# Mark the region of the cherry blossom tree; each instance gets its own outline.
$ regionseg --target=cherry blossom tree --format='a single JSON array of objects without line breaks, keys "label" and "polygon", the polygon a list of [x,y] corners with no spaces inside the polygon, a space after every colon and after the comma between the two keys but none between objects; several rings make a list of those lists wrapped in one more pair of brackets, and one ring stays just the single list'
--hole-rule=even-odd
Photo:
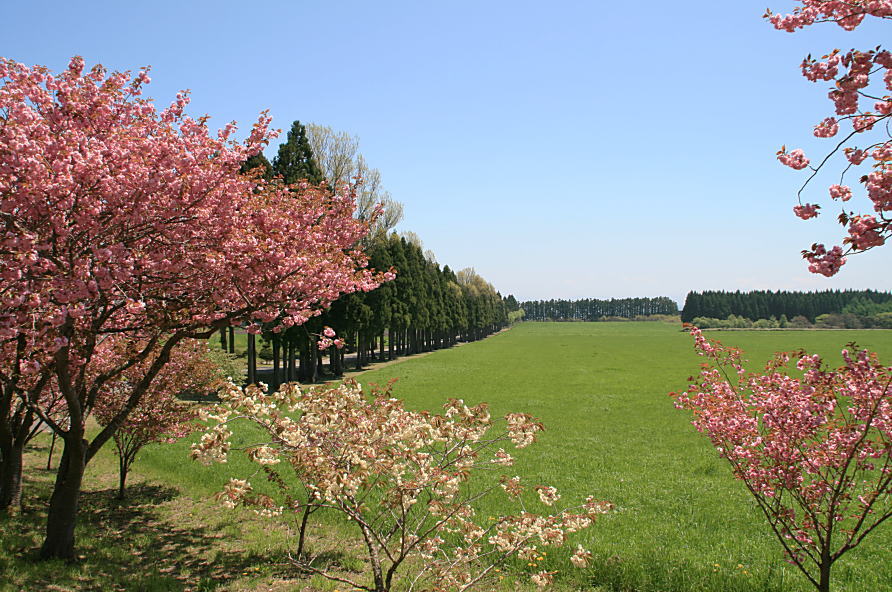
[{"label": "cherry blossom tree", "polygon": [[[554,486],[526,487],[520,477],[478,478],[470,488],[472,476],[512,467],[513,459],[503,446],[525,447],[533,443],[542,425],[528,414],[510,413],[501,421],[492,419],[486,404],[469,407],[460,400],[448,400],[442,415],[410,411],[385,388],[366,395],[358,384],[348,381],[336,388],[313,388],[303,391],[293,382],[272,394],[253,384],[244,390],[232,385],[221,391],[222,403],[204,416],[210,420],[207,431],[193,447],[192,457],[207,463],[225,461],[230,451],[231,424],[247,420],[260,428],[261,437],[243,449],[257,466],[258,476],[272,483],[277,493],[271,496],[256,491],[247,479],[232,478],[217,497],[226,507],[249,506],[262,516],[298,523],[297,543],[292,557],[298,568],[368,592],[388,592],[400,583],[402,589],[465,590],[488,583],[498,565],[515,556],[531,559],[542,553],[541,546],[560,547],[568,543],[569,534],[588,527],[613,505],[590,497],[579,506],[554,513],[536,513],[527,507],[533,502],[526,489],[544,506],[552,506],[561,498]],[[333,573],[307,549],[305,537],[311,515],[322,508],[344,515],[364,544],[367,568],[366,579]],[[518,503],[519,512],[485,520],[475,514],[474,505],[490,493],[506,495]],[[586,566],[592,554],[578,545],[569,560],[578,567]],[[533,582],[543,587],[552,581],[553,572],[541,571],[531,576]]]},{"label": "cherry blossom tree", "polygon": [[[0,59],[0,301],[0,384],[3,390],[0,436],[6,431],[11,408],[21,402],[62,439],[64,446],[49,509],[42,558],[71,558],[74,554],[74,533],[81,482],[86,464],[125,422],[179,346],[187,339],[204,339],[221,328],[244,323],[255,333],[265,321],[287,326],[300,325],[341,294],[374,288],[381,279],[365,269],[365,256],[352,249],[367,229],[353,218],[354,198],[304,184],[289,187],[239,175],[240,165],[269,141],[268,116],[263,113],[242,144],[233,140],[234,122],[214,134],[208,130],[207,119],[187,116],[188,92],[180,93],[169,107],[160,110],[142,95],[149,73],[108,73],[99,65],[85,72],[83,59],[76,56],[62,74]],[[142,367],[140,378],[127,381],[129,392],[118,413],[89,440],[85,423],[114,383],[131,368]],[[51,417],[39,402],[50,382],[60,391],[67,411],[63,422]],[[111,337],[125,338],[130,345],[123,356],[104,344]]]},{"label": "cherry blossom tree", "polygon": [[780,354],[767,366],[765,374],[749,374],[743,368],[740,351],[706,339],[698,328],[691,328],[697,353],[709,361],[686,392],[675,394],[677,407],[693,411],[695,427],[708,436],[718,451],[731,465],[734,476],[745,483],[784,549],[786,556],[820,592],[829,592],[832,565],[843,555],[858,545],[892,514],[892,368],[881,365],[872,353],[842,351],[844,365],[836,370],[825,369],[818,355]]},{"label": "cherry blossom tree", "polygon": [[[843,155],[844,159],[839,181],[829,186],[829,197],[842,203],[838,220],[849,232],[840,245],[827,249],[824,244],[816,243],[802,254],[808,260],[810,271],[828,276],[836,274],[844,263],[848,254],[862,252],[884,244],[892,232],[892,139],[889,125],[892,114],[892,52],[878,47],[874,49],[842,51],[835,49],[818,59],[808,56],[802,63],[802,74],[812,82],[833,82],[828,95],[834,106],[834,114],[823,119],[814,127],[814,135],[819,138],[834,138],[835,146],[814,166],[801,149],[788,150],[783,146],[777,156],[780,162],[797,170],[808,169],[809,174],[799,191],[799,205],[794,207],[795,214],[805,220],[818,216],[820,205],[802,202],[803,191],[821,170],[829,166],[833,157]],[[859,26],[866,16],[892,20],[892,3],[888,0],[800,0],[800,5],[791,14],[781,15],[767,12],[765,16],[778,29],[790,32],[818,23],[831,22],[849,31]],[[845,178],[860,175],[860,181],[873,208],[873,213],[857,213],[847,209],[846,203],[856,194]]]}]

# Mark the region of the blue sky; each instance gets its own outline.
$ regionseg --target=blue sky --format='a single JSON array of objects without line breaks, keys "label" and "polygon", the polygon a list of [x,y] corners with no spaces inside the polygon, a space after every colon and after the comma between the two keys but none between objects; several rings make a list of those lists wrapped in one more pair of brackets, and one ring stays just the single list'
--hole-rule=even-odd
[{"label": "blue sky", "polygon": [[[839,276],[831,280],[809,274],[798,253],[815,241],[834,243],[842,236],[824,188],[834,180],[816,183],[809,194],[826,205],[823,220],[802,222],[791,213],[803,175],[779,165],[773,156],[782,143],[816,157],[831,144],[811,137],[812,126],[832,111],[823,85],[806,82],[797,68],[806,53],[821,54],[834,47],[874,47],[883,40],[883,23],[867,23],[852,34],[827,24],[791,34],[776,31],[761,18],[766,2],[644,1],[635,3],[486,1],[437,3],[412,1],[244,2],[182,0],[178,2],[14,2],[3,8],[8,26],[0,40],[0,55],[60,71],[75,53],[119,71],[152,65],[150,95],[166,105],[179,89],[192,89],[192,114],[210,114],[219,126],[236,119],[246,131],[261,110],[270,109],[276,127],[287,128],[294,119],[326,125],[356,135],[368,163],[381,171],[384,187],[406,207],[401,229],[415,231],[440,262],[456,269],[471,266],[503,292],[519,299],[648,296],[668,295],[680,302],[689,290],[869,288],[891,290],[892,247],[851,258]],[[788,12],[792,0],[768,2],[776,12]]]}]

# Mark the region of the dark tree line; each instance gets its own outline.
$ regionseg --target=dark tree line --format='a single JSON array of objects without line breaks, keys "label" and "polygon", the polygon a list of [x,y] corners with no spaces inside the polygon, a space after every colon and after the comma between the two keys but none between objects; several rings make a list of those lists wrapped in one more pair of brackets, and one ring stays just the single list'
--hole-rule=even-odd
[{"label": "dark tree line", "polygon": [[536,321],[595,321],[608,317],[633,318],[638,316],[657,315],[678,315],[678,310],[676,302],[667,297],[655,298],[630,298],[603,300],[594,299],[570,300],[546,300],[521,302],[519,305],[524,312],[524,319]]},{"label": "dark tree line", "polygon": [[[367,293],[354,293],[343,296],[321,315],[300,326],[278,333],[264,330],[259,352],[256,336],[248,335],[248,383],[258,381],[257,358],[259,354],[272,361],[273,369],[269,382],[273,388],[286,381],[315,382],[323,374],[336,377],[343,375],[349,355],[353,366],[358,369],[375,360],[390,360],[398,357],[451,346],[460,341],[478,340],[504,327],[508,322],[508,313],[518,307],[512,295],[505,299],[488,283],[470,268],[457,273],[426,258],[421,246],[396,234],[381,233],[367,238],[360,246],[369,258],[369,267],[381,271],[394,270],[396,278]],[[261,155],[250,158],[243,167],[243,172],[253,171],[268,179],[279,177],[288,185],[303,180],[316,184],[325,182],[320,168],[316,163],[303,125],[295,121],[272,164]],[[332,328],[347,346],[340,349],[332,347],[322,353],[316,345],[326,327]],[[232,348],[232,334],[220,336],[222,346]]]},{"label": "dark tree line", "polygon": [[725,320],[731,314],[753,320],[785,317],[790,318],[801,316],[813,323],[819,315],[839,313],[854,300],[865,300],[880,304],[892,301],[892,293],[869,290],[827,290],[814,292],[761,291],[741,292],[709,291],[688,293],[681,315],[682,322],[690,322],[697,317],[706,317]]},{"label": "dark tree line", "polygon": [[[508,325],[509,305],[495,289],[471,269],[455,272],[426,259],[420,247],[396,234],[377,236],[366,249],[372,267],[379,270],[394,269],[396,278],[367,293],[355,293],[343,296],[322,315],[281,333],[264,332],[263,339],[268,343],[273,366],[272,386],[295,379],[306,384],[318,380],[322,375],[338,377],[342,375],[348,363],[357,370],[370,363],[452,346],[458,342],[479,340]],[[332,347],[323,352],[317,348],[317,338],[327,326],[331,328],[347,343],[345,348]]]}]

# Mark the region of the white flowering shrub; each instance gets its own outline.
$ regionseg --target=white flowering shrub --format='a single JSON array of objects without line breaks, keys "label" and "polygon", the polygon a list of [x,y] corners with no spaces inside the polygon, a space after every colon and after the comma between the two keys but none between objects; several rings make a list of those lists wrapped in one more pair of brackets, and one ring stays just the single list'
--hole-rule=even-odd
[{"label": "white flowering shrub", "polygon": [[[284,385],[277,393],[267,393],[264,385],[241,389],[231,384],[221,394],[222,403],[204,416],[209,422],[207,433],[192,447],[192,457],[205,463],[225,461],[230,449],[231,423],[240,419],[262,427],[266,441],[246,448],[247,455],[280,492],[273,497],[255,492],[247,480],[232,479],[217,497],[226,507],[247,506],[270,518],[297,514],[298,538],[294,560],[301,569],[365,590],[388,592],[399,582],[407,589],[440,590],[466,590],[494,578],[497,567],[513,556],[527,558],[540,554],[542,548],[565,546],[568,534],[590,526],[611,504],[589,498],[578,507],[550,513],[534,513],[526,509],[521,498],[525,488],[520,477],[497,476],[500,470],[514,464],[505,446],[522,448],[533,443],[542,425],[529,415],[513,413],[494,423],[485,404],[469,407],[460,400],[449,399],[442,415],[406,410],[387,388],[365,395],[358,384],[349,381],[336,388],[316,388],[303,391],[295,384]],[[303,549],[311,514],[324,507],[340,513],[355,526],[364,546],[370,573],[353,579],[331,572]],[[490,494],[506,495],[517,502],[518,513],[481,520],[474,511],[475,502]],[[539,485],[535,489],[542,504],[552,507],[561,497],[553,486]],[[576,567],[585,567],[592,555],[579,545],[570,560]],[[473,472],[489,474],[495,477],[488,485],[468,485]],[[550,583],[554,573],[542,571],[533,576],[533,582],[543,587]]]}]

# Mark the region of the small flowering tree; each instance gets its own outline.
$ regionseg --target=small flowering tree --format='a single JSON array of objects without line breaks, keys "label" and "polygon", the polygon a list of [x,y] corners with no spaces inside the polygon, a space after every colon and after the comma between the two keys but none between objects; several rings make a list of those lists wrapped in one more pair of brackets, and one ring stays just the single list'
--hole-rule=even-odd
[{"label": "small flowering tree", "polygon": [[[853,197],[852,188],[845,184],[845,177],[868,161],[873,169],[860,175],[860,179],[873,206],[873,214],[857,214],[843,207],[838,220],[849,232],[840,245],[829,249],[818,243],[802,253],[809,263],[809,271],[829,276],[836,274],[844,263],[846,254],[861,252],[883,244],[892,233],[892,144],[889,121],[892,116],[892,52],[878,48],[870,50],[851,50],[845,52],[835,49],[818,60],[808,56],[802,63],[802,74],[812,82],[823,81],[833,83],[828,95],[835,107],[835,115],[827,117],[815,126],[814,135],[819,138],[836,138],[842,129],[843,137],[816,166],[810,166],[810,161],[801,149],[788,151],[783,146],[776,156],[780,162],[797,170],[809,168],[811,172],[799,192],[800,204],[793,208],[796,215],[805,220],[818,216],[820,205],[802,202],[802,193],[809,183],[836,153],[843,152],[846,161],[838,183],[829,186],[830,198],[845,203]],[[887,0],[800,0],[801,5],[788,15],[773,14],[770,10],[765,15],[776,28],[790,32],[817,23],[832,22],[849,31],[854,30],[868,16],[883,19],[892,19],[892,4]]]},{"label": "small flowering tree", "polygon": [[[892,372],[892,368],[881,366],[871,353],[842,351],[845,364],[837,370],[825,370],[818,355],[780,354],[767,366],[765,374],[749,374],[742,368],[741,351],[707,340],[697,328],[692,328],[697,353],[709,359],[698,379],[685,393],[674,394],[677,407],[693,411],[695,428],[707,435],[719,452],[731,464],[734,475],[745,483],[785,550],[786,556],[820,592],[828,592],[832,565],[892,515]],[[801,378],[788,366],[794,362]]]},{"label": "small flowering tree", "polygon": [[[504,428],[496,430],[485,403],[471,408],[459,400],[449,400],[442,415],[409,411],[385,389],[367,398],[356,383],[348,382],[336,388],[301,391],[297,384],[284,385],[279,391],[268,395],[262,387],[250,386],[243,390],[231,385],[220,395],[224,402],[208,415],[209,429],[192,448],[192,457],[205,462],[224,461],[230,450],[230,423],[247,419],[263,429],[266,441],[248,446],[245,451],[278,491],[275,497],[255,492],[248,479],[232,479],[218,496],[225,506],[245,505],[266,516],[297,515],[299,527],[293,560],[301,569],[366,591],[387,592],[400,581],[408,589],[441,590],[465,590],[486,581],[496,567],[515,554],[528,559],[540,553],[539,546],[564,546],[568,534],[587,527],[612,505],[589,498],[580,507],[551,514],[532,513],[524,505],[521,478],[504,476],[486,486],[470,479],[474,473],[511,466],[513,459],[502,447],[510,442],[520,449],[532,443],[542,425],[526,414],[507,414]],[[305,538],[310,516],[322,508],[341,513],[355,528],[365,547],[371,578],[366,582],[333,573],[306,551]],[[478,520],[473,503],[497,490],[517,501],[520,512],[486,521]],[[538,501],[550,507],[561,497],[554,487],[537,486]],[[592,555],[578,546],[570,561],[582,568]],[[533,575],[534,583],[545,586],[554,574],[544,571]]]},{"label": "small flowering tree", "polygon": [[[155,442],[172,442],[192,432],[195,428],[196,412],[191,406],[180,401],[178,395],[195,392],[202,393],[215,390],[226,378],[217,364],[210,358],[206,342],[192,340],[172,352],[170,360],[151,384],[149,389],[112,437],[119,462],[119,498],[124,499],[127,475],[138,454],[147,444]],[[97,422],[102,426],[108,425],[120,412],[132,391],[132,384],[140,378],[153,360],[149,359],[131,368],[114,383],[107,387],[109,392],[102,397],[96,411]]]}]

